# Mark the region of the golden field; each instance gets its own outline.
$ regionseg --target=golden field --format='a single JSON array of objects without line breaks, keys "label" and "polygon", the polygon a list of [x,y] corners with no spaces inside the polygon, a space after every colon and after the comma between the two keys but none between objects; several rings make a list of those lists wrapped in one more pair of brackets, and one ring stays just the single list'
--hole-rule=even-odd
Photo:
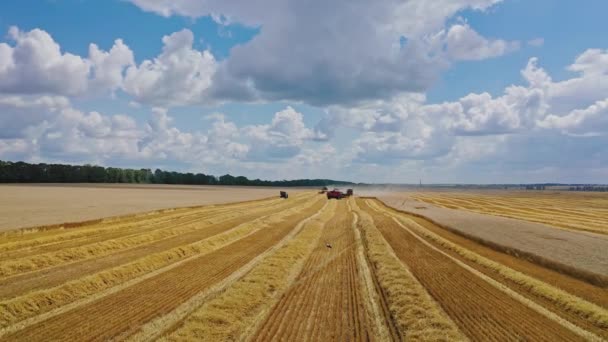
[{"label": "golden field", "polygon": [[0,341],[98,340],[165,341],[205,340],[210,341],[256,340],[317,341],[412,341],[597,340],[608,339],[608,290],[585,279],[563,273],[456,234],[427,219],[388,207],[376,198],[353,197],[332,201],[316,192],[302,191],[285,200],[275,197],[251,201],[163,210],[72,225],[0,232]]},{"label": "golden field", "polygon": [[412,197],[421,201],[448,208],[471,211],[486,214],[508,217],[547,224],[562,228],[608,234],[608,194],[604,193],[574,192],[532,191],[512,191],[501,193],[477,193],[455,192],[430,192],[413,195]]},{"label": "golden field", "polygon": [[[0,231],[17,228],[78,222],[116,216],[148,212],[154,210],[235,202],[260,199],[275,196],[278,190],[275,188],[263,187],[214,186],[167,185],[163,184],[88,184],[0,184]],[[290,191],[297,192],[298,188]]]}]

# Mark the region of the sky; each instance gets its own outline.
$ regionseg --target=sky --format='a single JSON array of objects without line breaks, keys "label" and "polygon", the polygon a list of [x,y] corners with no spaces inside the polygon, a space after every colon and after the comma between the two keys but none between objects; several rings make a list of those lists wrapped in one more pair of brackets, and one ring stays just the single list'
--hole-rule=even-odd
[{"label": "sky", "polygon": [[0,160],[97,165],[239,175],[265,179],[327,178],[360,182],[423,183],[608,183],[608,21],[608,2],[600,0],[577,1],[569,0],[338,0],[334,1],[262,0],[236,1],[214,0],[9,0],[0,2]]}]

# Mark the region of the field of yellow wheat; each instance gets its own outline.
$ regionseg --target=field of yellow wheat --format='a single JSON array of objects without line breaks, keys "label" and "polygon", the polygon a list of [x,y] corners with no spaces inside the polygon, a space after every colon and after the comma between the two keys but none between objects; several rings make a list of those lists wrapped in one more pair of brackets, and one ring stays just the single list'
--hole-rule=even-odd
[{"label": "field of yellow wheat", "polygon": [[507,192],[499,194],[468,193],[462,192],[429,192],[412,195],[415,199],[442,207],[457,209],[508,217],[546,224],[561,228],[608,234],[608,196],[604,193],[548,192]]},{"label": "field of yellow wheat", "polygon": [[[353,197],[335,200],[313,192],[301,192],[286,199],[272,198],[256,201],[166,210],[90,222],[86,224],[11,231],[0,234],[0,341],[98,340],[165,341],[201,340],[214,341],[248,340],[325,341],[380,341],[597,340],[608,339],[608,290],[476,243],[439,227],[430,222],[387,207],[376,199]],[[583,214],[578,225],[601,221],[603,215],[572,205],[562,212],[565,218]],[[440,205],[448,205],[444,197],[419,198]],[[501,200],[501,210],[514,207],[509,198]],[[536,218],[541,219],[546,208],[540,204]]]}]

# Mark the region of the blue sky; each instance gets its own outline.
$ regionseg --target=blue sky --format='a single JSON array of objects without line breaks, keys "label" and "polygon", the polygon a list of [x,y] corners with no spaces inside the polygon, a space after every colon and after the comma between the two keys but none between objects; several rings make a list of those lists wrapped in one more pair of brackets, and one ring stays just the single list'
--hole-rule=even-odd
[{"label": "blue sky", "polygon": [[0,128],[0,159],[54,162],[93,163],[134,167],[158,167],[218,174],[229,173],[271,179],[322,177],[369,182],[416,182],[421,176],[431,182],[604,182],[608,173],[607,131],[608,45],[605,1],[589,0],[582,6],[576,1],[469,0],[348,2],[249,1],[229,3],[192,0],[164,1],[133,0],[91,1],[83,0],[3,1],[0,5]]}]

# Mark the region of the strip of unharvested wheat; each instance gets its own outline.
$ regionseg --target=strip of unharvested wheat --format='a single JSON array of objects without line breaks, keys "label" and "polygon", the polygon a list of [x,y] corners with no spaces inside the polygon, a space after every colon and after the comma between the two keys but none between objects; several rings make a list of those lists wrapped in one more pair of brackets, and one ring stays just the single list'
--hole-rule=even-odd
[{"label": "strip of unharvested wheat", "polygon": [[459,341],[467,340],[451,320],[432,299],[423,287],[399,260],[376,227],[372,218],[369,214],[361,210],[355,203],[353,208],[359,216],[358,228],[363,232],[369,257],[373,264],[380,284],[386,291],[391,312],[398,325],[400,332],[407,340],[434,341],[440,340]]},{"label": "strip of unharvested wheat", "polygon": [[[200,228],[206,225],[194,222],[185,226],[159,230],[151,232],[148,234],[143,233],[138,235],[104,241],[83,246],[68,248],[63,250],[9,260],[0,261],[0,277],[5,277],[21,273],[29,272],[41,269],[55,266],[105,255],[120,250],[149,243],[189,232]],[[238,216],[239,213],[230,213],[223,214],[228,218]],[[264,210],[264,208],[251,209],[254,210]]]},{"label": "strip of unharvested wheat", "polygon": [[[203,295],[201,299],[208,299],[205,303],[197,308],[184,308],[183,312],[191,312],[182,325],[168,336],[164,336],[161,340],[205,339],[221,341],[242,339],[255,325],[255,320],[264,315],[264,311],[271,307],[275,299],[289,284],[298,273],[306,256],[311,252],[319,237],[323,225],[333,216],[336,206],[336,202],[330,202],[314,216],[305,221],[283,240],[283,245],[277,245],[275,251],[270,251],[269,255],[258,262],[249,273],[230,285],[218,296],[210,300]],[[143,332],[130,339],[137,341],[150,340],[160,329],[152,322],[148,328],[144,327]],[[184,306],[193,306],[186,302]],[[198,298],[193,298],[194,303]]]},{"label": "strip of unharvested wheat", "polygon": [[600,329],[608,329],[608,310],[587,301],[529,276],[486,258],[478,254],[468,250],[449,241],[426,229],[404,215],[379,205],[376,201],[368,201],[369,204],[373,209],[385,212],[397,219],[425,237],[437,243],[441,246],[455,252],[466,259],[495,271],[504,277],[522,286],[535,295],[542,297],[555,303],[566,311],[574,313],[580,317],[592,323]]},{"label": "strip of unharvested wheat", "polygon": [[35,316],[99,292],[124,283],[137,277],[193,256],[201,256],[246,236],[265,227],[281,220],[285,217],[300,211],[305,207],[313,206],[317,199],[307,200],[304,205],[296,205],[287,209],[240,225],[226,232],[205,240],[188,245],[179,247],[160,253],[144,257],[136,261],[69,282],[60,286],[30,293],[16,298],[0,302],[0,327],[5,327]]}]

